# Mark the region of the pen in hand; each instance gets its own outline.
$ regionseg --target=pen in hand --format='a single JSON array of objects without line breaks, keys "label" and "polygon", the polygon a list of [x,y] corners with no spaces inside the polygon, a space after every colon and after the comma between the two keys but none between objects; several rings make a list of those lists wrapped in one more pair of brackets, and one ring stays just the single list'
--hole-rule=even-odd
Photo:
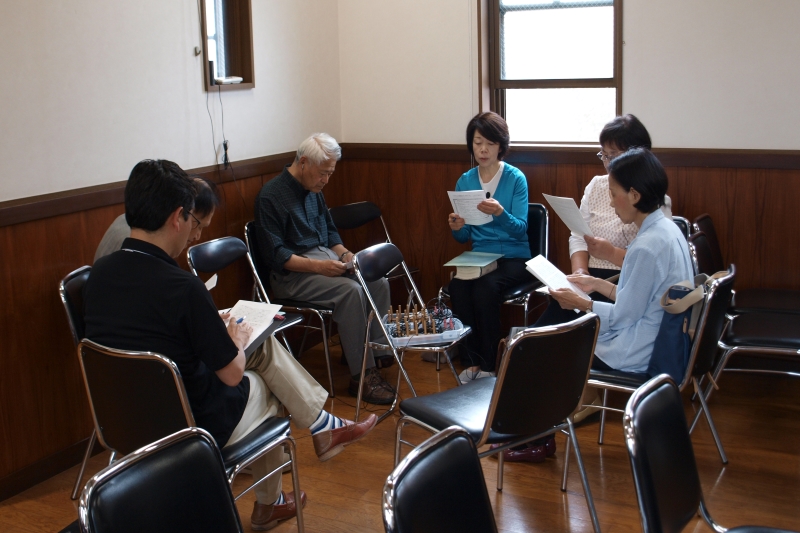
[{"label": "pen in hand", "polygon": [[247,316],[242,316],[242,317],[236,320],[236,324],[239,324],[243,322],[243,321],[246,317]]}]

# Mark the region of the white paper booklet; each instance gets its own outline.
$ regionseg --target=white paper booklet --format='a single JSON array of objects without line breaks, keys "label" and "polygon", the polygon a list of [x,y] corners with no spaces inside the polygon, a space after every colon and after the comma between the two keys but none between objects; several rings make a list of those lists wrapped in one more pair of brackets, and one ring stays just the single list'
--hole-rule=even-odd
[{"label": "white paper booklet", "polygon": [[474,190],[470,191],[447,191],[453,208],[453,212],[464,218],[466,224],[475,225],[482,225],[492,221],[492,215],[483,213],[477,209],[477,205],[486,199],[486,193],[482,190]]},{"label": "white paper booklet", "polygon": [[281,307],[280,305],[249,301],[244,300],[240,300],[228,311],[231,315],[231,319],[239,319],[244,317],[244,321],[254,328],[246,344],[245,349],[250,346],[253,340],[258,338],[272,323],[276,314],[280,311]]},{"label": "white paper booklet", "polygon": [[589,296],[568,280],[565,274],[563,273],[543,256],[539,255],[534,258],[526,262],[526,269],[550,289],[557,289],[568,288],[574,291],[580,296],[586,300],[590,300]]},{"label": "white paper booklet", "polygon": [[542,194],[556,213],[567,226],[570,230],[580,236],[588,236],[593,237],[592,233],[573,198],[552,196],[547,194]]}]

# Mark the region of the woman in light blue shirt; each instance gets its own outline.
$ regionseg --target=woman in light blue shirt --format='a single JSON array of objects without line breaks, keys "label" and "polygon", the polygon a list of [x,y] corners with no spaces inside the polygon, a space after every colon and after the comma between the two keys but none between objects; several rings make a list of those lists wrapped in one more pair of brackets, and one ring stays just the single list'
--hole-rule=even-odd
[{"label": "woman in light blue shirt", "polygon": [[633,223],[638,227],[638,233],[629,246],[623,262],[618,285],[587,275],[570,275],[569,279],[587,293],[594,291],[610,299],[612,303],[596,302],[584,299],[572,290],[564,289],[550,292],[563,308],[594,312],[599,316],[601,325],[596,347],[593,367],[601,370],[616,370],[641,373],[646,371],[664,312],[660,305],[660,297],[671,286],[685,280],[693,280],[693,269],[686,240],[678,228],[659,208],[663,206],[668,184],[666,173],[657,158],[648,149],[632,148],[609,163],[609,189],[611,206],[624,224]]},{"label": "woman in light blue shirt", "polygon": [[465,369],[460,376],[462,383],[493,375],[498,344],[501,337],[500,308],[504,291],[530,277],[525,268],[525,261],[531,258],[527,234],[528,191],[526,178],[520,170],[502,161],[508,149],[510,140],[507,124],[503,118],[492,112],[477,114],[468,124],[466,138],[468,150],[474,157],[478,165],[462,175],[456,185],[456,191],[483,190],[487,198],[476,206],[481,212],[492,215],[492,221],[482,225],[467,225],[458,213],[450,213],[448,223],[454,237],[460,243],[471,241],[473,251],[503,254],[495,271],[473,280],[451,279],[449,290],[454,314],[474,330],[461,345],[461,358]]}]

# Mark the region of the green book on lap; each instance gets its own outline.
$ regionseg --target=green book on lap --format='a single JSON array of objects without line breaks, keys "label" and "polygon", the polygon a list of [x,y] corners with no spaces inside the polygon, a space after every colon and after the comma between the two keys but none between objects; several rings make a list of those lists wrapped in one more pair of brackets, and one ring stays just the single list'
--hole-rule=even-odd
[{"label": "green book on lap", "polygon": [[457,279],[466,280],[476,279],[497,269],[497,260],[503,256],[503,254],[485,253],[481,252],[467,251],[446,263],[443,265],[456,267],[456,273],[454,277]]}]

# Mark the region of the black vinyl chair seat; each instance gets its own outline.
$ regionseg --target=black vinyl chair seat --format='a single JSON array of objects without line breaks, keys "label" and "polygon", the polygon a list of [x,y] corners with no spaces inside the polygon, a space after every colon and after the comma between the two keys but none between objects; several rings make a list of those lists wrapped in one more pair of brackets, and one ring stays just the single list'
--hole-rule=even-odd
[{"label": "black vinyl chair seat", "polygon": [[272,441],[282,436],[290,430],[290,421],[288,417],[284,418],[280,417],[273,417],[267,419],[253,431],[235,443],[225,447],[221,451],[222,456],[225,467],[228,472],[244,459],[250,457],[260,449],[267,445]]},{"label": "black vinyl chair seat", "polygon": [[727,345],[736,346],[783,348],[800,349],[800,316],[792,314],[778,313],[747,313],[735,317],[731,320],[721,342]]},{"label": "black vinyl chair seat", "polygon": [[[473,381],[467,384],[432,395],[420,396],[403,400],[401,404],[401,410],[403,414],[421,420],[436,428],[444,428],[454,425],[462,427],[475,442],[479,441],[483,431],[496,381],[494,376]],[[520,437],[520,435],[498,433],[492,429],[487,443],[507,442]],[[544,427],[541,431],[548,429]]]},{"label": "black vinyl chair seat", "polygon": [[736,291],[729,313],[733,314],[775,312],[800,315],[800,291],[777,289],[745,289]]},{"label": "black vinyl chair seat", "polygon": [[633,389],[637,388],[651,378],[647,373],[632,373],[616,370],[605,371],[592,369],[590,372],[590,380],[595,379],[610,384]]},{"label": "black vinyl chair seat", "polygon": [[507,301],[511,300],[515,300],[526,296],[533,291],[542,286],[542,283],[536,277],[512,287],[503,294],[503,298]]}]

